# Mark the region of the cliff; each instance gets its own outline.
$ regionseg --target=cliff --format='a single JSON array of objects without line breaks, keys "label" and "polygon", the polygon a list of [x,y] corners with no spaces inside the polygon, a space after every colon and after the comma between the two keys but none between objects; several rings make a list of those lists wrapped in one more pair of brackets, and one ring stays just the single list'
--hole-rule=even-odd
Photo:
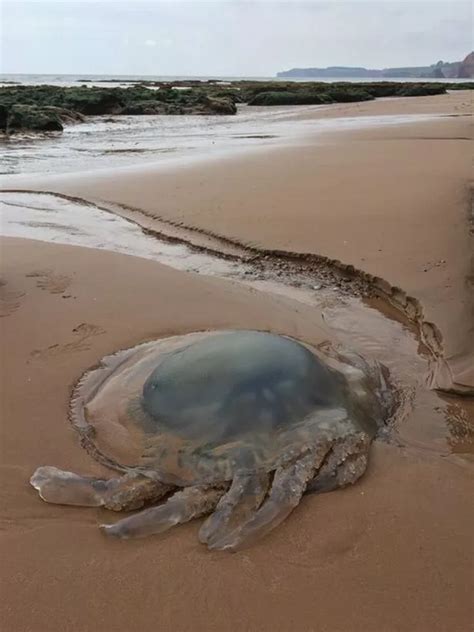
[{"label": "cliff", "polygon": [[458,78],[474,78],[474,52],[469,53],[461,63],[458,73]]},{"label": "cliff", "polygon": [[294,68],[290,70],[277,73],[277,77],[330,78],[435,78],[443,79],[444,78],[474,78],[474,52],[472,52],[461,62],[448,62],[440,61],[429,66],[409,67],[399,67],[380,69],[369,69],[362,67],[355,67],[335,66],[324,68]]}]

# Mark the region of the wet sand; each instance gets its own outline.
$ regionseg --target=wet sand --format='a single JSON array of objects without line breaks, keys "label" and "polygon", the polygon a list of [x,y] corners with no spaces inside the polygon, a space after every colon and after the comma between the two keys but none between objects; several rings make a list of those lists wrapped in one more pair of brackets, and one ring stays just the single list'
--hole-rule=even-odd
[{"label": "wet sand", "polygon": [[[158,217],[260,248],[313,253],[335,259],[376,276],[421,301],[424,322],[436,325],[433,334],[427,326],[427,342],[435,345],[437,354],[443,357],[431,379],[432,386],[463,391],[474,389],[474,324],[472,240],[469,231],[472,129],[470,116],[471,95],[461,92],[435,97],[384,100],[363,104],[335,105],[334,115],[399,115],[405,105],[409,113],[445,114],[433,120],[335,133],[309,135],[306,141],[270,148],[191,163],[151,165],[60,176],[5,179],[4,188],[24,188],[59,192],[91,200],[121,204],[141,212],[121,211],[151,229]],[[313,117],[328,116],[328,109],[314,110]]]},{"label": "wet sand", "polygon": [[[66,419],[69,391],[75,379],[107,353],[161,336],[208,328],[249,327],[285,333],[315,344],[333,336],[315,309],[286,297],[263,293],[229,282],[176,271],[154,262],[102,251],[3,237],[2,248],[2,427],[2,621],[6,630],[27,631],[230,630],[370,631],[463,632],[472,628],[472,462],[464,455],[442,456],[436,451],[376,442],[367,475],[353,488],[321,496],[308,496],[282,526],[252,548],[235,555],[209,552],[197,542],[197,524],[185,525],[164,536],[129,543],[106,540],[96,526],[117,516],[101,510],[58,507],[42,503],[26,482],[36,466],[46,464],[95,475],[108,474],[86,455]],[[470,338],[469,249],[467,224],[469,131],[467,117],[451,117],[429,122],[330,135],[297,148],[293,146],[179,168],[145,167],[115,172],[30,180],[24,188],[50,190],[141,208],[134,218],[153,225],[155,215],[266,248],[322,254],[379,276],[415,295],[442,332],[444,349],[457,379],[469,383]],[[441,107],[436,99],[424,100],[427,110]],[[462,95],[454,95],[452,114],[458,105]],[[423,107],[415,98],[406,107]]]},{"label": "wet sand", "polygon": [[254,547],[236,555],[209,552],[197,542],[197,524],[188,524],[164,536],[133,542],[116,542],[103,538],[96,524],[117,517],[105,511],[59,507],[43,504],[26,482],[34,467],[46,463],[89,474],[107,474],[84,453],[66,419],[69,389],[80,374],[106,353],[158,336],[206,328],[254,327],[291,334],[317,344],[329,335],[313,311],[282,297],[277,299],[218,280],[204,279],[131,257],[25,240],[3,239],[2,246],[9,314],[2,322],[4,346],[3,378],[2,477],[3,548],[2,577],[3,624],[7,630],[122,631],[134,629],[195,630],[440,630],[469,630],[472,527],[472,473],[464,462],[376,443],[368,475],[354,488],[321,496],[308,496],[286,523]]}]

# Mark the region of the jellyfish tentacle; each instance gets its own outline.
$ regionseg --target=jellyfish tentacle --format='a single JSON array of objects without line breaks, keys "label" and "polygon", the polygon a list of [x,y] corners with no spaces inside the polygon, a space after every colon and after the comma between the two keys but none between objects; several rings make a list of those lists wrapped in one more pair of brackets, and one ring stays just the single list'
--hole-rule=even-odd
[{"label": "jellyfish tentacle", "polygon": [[199,532],[199,538],[201,542],[207,544],[210,549],[219,548],[219,543],[246,522],[262,503],[269,486],[269,474],[264,471],[255,471],[253,472],[237,472],[228,491],[222,497],[217,505],[215,510],[203,524]]},{"label": "jellyfish tentacle", "polygon": [[322,463],[330,448],[329,443],[325,441],[311,449],[291,462],[281,466],[276,470],[271,489],[267,499],[262,505],[242,527],[230,534],[228,538],[222,539],[215,548],[233,550],[240,548],[243,544],[248,545],[254,540],[268,533],[283,521],[299,503],[308,483],[312,479]]},{"label": "jellyfish tentacle", "polygon": [[115,478],[107,480],[100,479],[92,477],[84,477],[71,472],[62,470],[52,466],[43,466],[36,469],[30,480],[30,484],[37,490],[41,498],[48,503],[95,507],[104,505],[104,495],[118,484],[119,479]]},{"label": "jellyfish tentacle", "polygon": [[164,504],[144,510],[110,525],[100,525],[103,532],[109,535],[124,539],[143,537],[163,532],[178,524],[183,523],[212,512],[227,489],[227,485],[223,486],[207,487],[195,486],[186,488],[173,494]]},{"label": "jellyfish tentacle", "polygon": [[326,493],[348,485],[353,484],[363,475],[366,470],[368,462],[368,456],[370,445],[370,437],[364,433],[356,433],[346,438],[335,443],[329,455],[321,467],[312,481],[310,481],[306,489],[307,492]]},{"label": "jellyfish tentacle", "polygon": [[31,485],[36,489],[43,500],[49,503],[90,507],[98,507],[102,506],[116,511],[138,509],[148,502],[156,501],[169,491],[170,487],[141,475],[129,474],[120,478],[103,479],[83,476],[51,466],[42,466],[37,469],[30,480]]},{"label": "jellyfish tentacle", "polygon": [[116,511],[120,511],[124,510],[129,511],[142,508],[144,505],[156,502],[162,498],[175,487],[139,474],[130,473],[119,479],[117,485],[108,490],[108,493],[104,495],[104,501],[103,506],[108,509]]}]

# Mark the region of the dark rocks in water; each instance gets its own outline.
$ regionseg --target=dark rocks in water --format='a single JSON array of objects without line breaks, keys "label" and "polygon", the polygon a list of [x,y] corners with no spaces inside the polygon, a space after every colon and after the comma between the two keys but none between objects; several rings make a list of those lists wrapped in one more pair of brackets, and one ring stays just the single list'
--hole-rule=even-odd
[{"label": "dark rocks in water", "polygon": [[124,106],[121,111],[121,114],[126,115],[147,115],[168,114],[168,108],[166,104],[158,101],[147,100],[142,102],[131,103]]},{"label": "dark rocks in water", "polygon": [[63,108],[59,108],[54,106],[43,106],[17,104],[9,107],[0,104],[0,129],[8,134],[27,131],[40,132],[62,131],[64,124],[71,124],[85,121],[84,116],[77,112]]},{"label": "dark rocks in water", "polygon": [[7,106],[0,104],[0,131],[5,132],[7,127],[7,123],[8,117],[9,108]]},{"label": "dark rocks in water", "polygon": [[434,84],[415,84],[413,85],[408,85],[398,92],[398,96],[412,97],[423,96],[429,96],[442,94],[446,93],[445,87]]},{"label": "dark rocks in water", "polygon": [[324,83],[306,83],[285,84],[279,89],[272,86],[272,89],[263,90],[257,87],[248,97],[248,105],[266,106],[299,105],[333,103],[360,102],[382,97],[423,96],[446,94],[446,84],[442,83],[383,82],[371,82],[355,84],[346,82]]},{"label": "dark rocks in water", "polygon": [[236,114],[237,109],[235,103],[231,98],[225,97],[205,97],[204,102],[204,106],[210,111],[208,112],[214,114],[227,115],[232,115]]},{"label": "dark rocks in water", "polygon": [[23,131],[36,131],[40,132],[53,131],[63,131],[63,126],[60,117],[58,113],[47,108],[38,107],[34,105],[14,105],[9,109],[6,126],[6,133],[13,133]]},{"label": "dark rocks in water", "polygon": [[[170,85],[164,85],[157,90],[141,85],[135,85],[128,87],[101,88],[84,86],[74,87],[64,87],[47,85],[35,86],[12,86],[0,88],[0,129],[8,131],[24,130],[37,131],[61,130],[63,124],[84,120],[83,116],[106,115],[151,115],[155,114],[172,115],[194,114],[201,115],[232,115],[236,113],[236,89],[230,90],[228,94],[221,86],[210,84],[203,88],[185,87],[179,90]],[[11,125],[5,120],[2,127],[1,121],[9,117],[13,120]]]},{"label": "dark rocks in water", "polygon": [[170,102],[149,100],[130,103],[124,106],[119,114],[132,115],[182,115],[186,114],[203,115],[232,115],[236,113],[236,107],[232,99],[214,98],[204,96],[191,103],[181,100],[177,100]]},{"label": "dark rocks in water", "polygon": [[376,97],[366,90],[355,87],[352,89],[342,89],[339,87],[333,88],[335,89],[329,88],[325,93],[330,101],[331,102],[341,103],[352,102],[359,102],[372,100]]},{"label": "dark rocks in water", "polygon": [[261,92],[249,101],[249,105],[258,106],[276,106],[299,105],[307,105],[329,103],[332,101],[323,93],[296,91],[271,91],[269,92]]},{"label": "dark rocks in water", "polygon": [[237,108],[231,96],[222,96],[216,97],[211,89],[208,91],[197,89],[168,90],[168,96],[166,101],[167,109],[167,114],[215,115],[232,115],[236,114]]},{"label": "dark rocks in water", "polygon": [[76,111],[70,109],[57,107],[53,106],[47,106],[42,109],[46,112],[56,113],[60,117],[62,124],[72,124],[81,123],[86,121],[86,117],[82,114]]},{"label": "dark rocks in water", "polygon": [[0,131],[11,133],[18,131],[61,131],[64,125],[83,121],[85,116],[116,115],[236,115],[238,102],[264,106],[308,105],[365,101],[381,97],[416,96],[446,93],[446,89],[473,89],[474,83],[447,84],[442,82],[432,83],[392,82],[383,81],[358,83],[342,82],[325,83],[321,82],[248,81],[244,80],[226,83],[192,81],[135,83],[127,87],[106,87],[84,86],[66,87],[47,85],[17,85],[0,87]]},{"label": "dark rocks in water", "polygon": [[116,114],[119,113],[124,104],[124,100],[121,93],[108,89],[98,89],[85,87],[87,88],[72,88],[64,94],[60,105],[69,109],[71,109],[86,115]]},{"label": "dark rocks in water", "polygon": [[372,84],[368,83],[363,85],[363,89],[376,98],[385,97],[425,96],[446,94],[447,87],[452,88],[450,84],[440,82],[432,83],[406,82],[376,82]]}]

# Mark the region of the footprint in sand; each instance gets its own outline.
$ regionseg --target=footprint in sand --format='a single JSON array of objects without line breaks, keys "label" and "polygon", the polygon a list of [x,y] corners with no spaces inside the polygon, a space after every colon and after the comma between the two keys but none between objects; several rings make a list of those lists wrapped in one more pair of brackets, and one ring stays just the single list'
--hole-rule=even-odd
[{"label": "footprint in sand", "polygon": [[21,303],[21,299],[25,296],[25,292],[7,289],[7,282],[0,279],[0,317],[5,317],[10,315],[16,311],[20,307]]},{"label": "footprint in sand", "polygon": [[55,344],[43,349],[33,350],[29,355],[34,359],[40,360],[71,353],[86,350],[91,348],[90,340],[94,337],[105,333],[105,330],[98,326],[87,323],[83,323],[73,329],[72,331],[74,339],[70,342],[63,344]]},{"label": "footprint in sand", "polygon": [[71,278],[65,275],[57,274],[50,270],[43,270],[39,271],[34,271],[25,275],[29,278],[37,278],[36,284],[39,288],[47,291],[53,294],[62,294],[69,286],[71,282]]}]

